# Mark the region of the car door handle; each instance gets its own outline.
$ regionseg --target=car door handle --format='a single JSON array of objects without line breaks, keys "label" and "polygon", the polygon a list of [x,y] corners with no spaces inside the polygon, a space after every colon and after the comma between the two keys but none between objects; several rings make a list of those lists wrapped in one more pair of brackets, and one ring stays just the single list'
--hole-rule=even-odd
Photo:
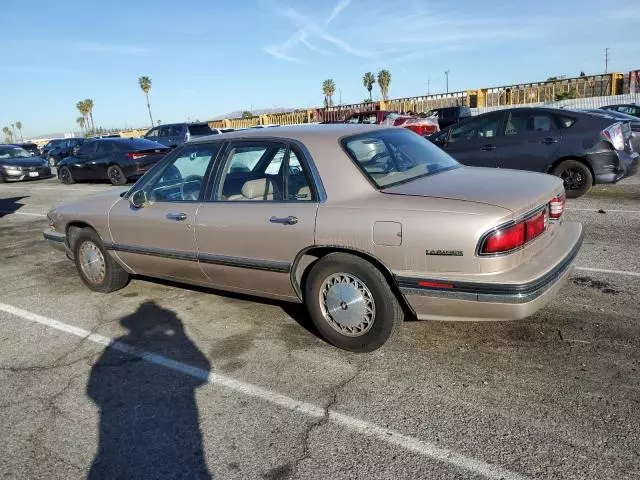
[{"label": "car door handle", "polygon": [[485,145],[484,145],[479,149],[483,151],[489,151],[494,150],[497,148],[493,145],[489,144]]},{"label": "car door handle", "polygon": [[270,223],[275,223],[287,225],[293,225],[297,223],[298,222],[298,218],[294,216],[290,216],[281,218],[281,217],[272,216],[270,219]]},{"label": "car door handle", "polygon": [[540,141],[540,143],[547,144],[553,144],[558,143],[558,139],[547,137]]},{"label": "car door handle", "polygon": [[182,221],[187,219],[187,215],[184,213],[168,213],[166,216],[167,219],[178,221]]}]

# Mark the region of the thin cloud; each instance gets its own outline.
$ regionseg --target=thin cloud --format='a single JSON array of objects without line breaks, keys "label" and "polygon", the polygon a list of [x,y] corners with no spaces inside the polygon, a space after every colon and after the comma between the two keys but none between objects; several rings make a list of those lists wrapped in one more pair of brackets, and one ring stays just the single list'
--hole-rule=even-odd
[{"label": "thin cloud", "polygon": [[149,52],[149,48],[133,45],[109,44],[95,42],[72,42],[73,47],[80,51],[86,52],[105,53],[134,56],[137,55],[141,55]]},{"label": "thin cloud", "polygon": [[352,0],[340,0],[333,8],[324,22],[319,23],[302,14],[292,7],[276,11],[278,15],[283,16],[291,20],[298,29],[282,44],[270,45],[263,47],[263,51],[279,59],[289,61],[302,61],[292,54],[293,50],[300,45],[315,53],[328,54],[327,50],[321,48],[310,42],[310,38],[314,38],[322,40],[333,45],[343,51],[352,55],[364,57],[370,57],[370,53],[355,48],[345,40],[338,37],[327,31],[327,27],[350,5]]}]

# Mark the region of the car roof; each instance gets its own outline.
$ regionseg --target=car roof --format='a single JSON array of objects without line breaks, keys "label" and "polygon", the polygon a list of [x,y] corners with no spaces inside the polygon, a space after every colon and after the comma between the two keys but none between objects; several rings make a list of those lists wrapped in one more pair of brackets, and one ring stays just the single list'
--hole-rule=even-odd
[{"label": "car roof", "polygon": [[308,140],[336,140],[344,136],[350,135],[354,135],[365,132],[385,128],[384,126],[369,124],[339,124],[311,124],[287,126],[281,126],[277,128],[268,128],[237,130],[232,132],[223,133],[216,135],[209,135],[190,140],[190,143],[204,143],[212,140],[233,139],[241,139],[288,138],[301,141]]}]

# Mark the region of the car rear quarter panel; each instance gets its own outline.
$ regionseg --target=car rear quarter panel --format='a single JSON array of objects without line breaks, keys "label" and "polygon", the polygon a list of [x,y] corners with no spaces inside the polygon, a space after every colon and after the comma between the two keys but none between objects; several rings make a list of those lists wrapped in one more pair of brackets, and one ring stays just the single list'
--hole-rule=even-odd
[{"label": "car rear quarter panel", "polygon": [[[347,202],[333,202],[319,206],[316,227],[316,245],[339,246],[369,253],[380,260],[394,273],[409,272],[464,272],[474,274],[482,272],[481,264],[475,254],[477,242],[483,233],[510,218],[511,212],[500,207],[434,198],[405,197],[374,192],[368,196]],[[373,239],[376,222],[393,222],[401,225],[401,240],[398,246],[381,245]],[[494,262],[493,268],[509,268],[513,260]],[[463,253],[454,255],[437,254],[437,250]]]}]

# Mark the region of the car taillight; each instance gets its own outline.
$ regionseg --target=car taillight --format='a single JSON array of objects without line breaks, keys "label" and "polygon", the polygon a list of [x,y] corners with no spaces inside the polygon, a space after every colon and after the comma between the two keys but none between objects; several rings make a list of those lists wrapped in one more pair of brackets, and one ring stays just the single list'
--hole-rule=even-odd
[{"label": "car taillight", "polygon": [[551,200],[549,204],[549,217],[555,220],[559,219],[562,215],[564,211],[566,203],[566,195],[565,193]]},{"label": "car taillight", "polygon": [[615,123],[602,131],[602,137],[612,145],[614,149],[620,151],[624,150],[624,138],[621,123]]},{"label": "car taillight", "polygon": [[146,156],[146,154],[129,152],[131,153],[127,153],[127,157],[132,160],[137,160],[135,159],[141,158]]},{"label": "car taillight", "polygon": [[541,235],[546,230],[547,224],[547,212],[546,208],[533,216],[527,218],[513,225],[495,230],[484,237],[479,253],[483,255],[506,253],[517,249]]}]

